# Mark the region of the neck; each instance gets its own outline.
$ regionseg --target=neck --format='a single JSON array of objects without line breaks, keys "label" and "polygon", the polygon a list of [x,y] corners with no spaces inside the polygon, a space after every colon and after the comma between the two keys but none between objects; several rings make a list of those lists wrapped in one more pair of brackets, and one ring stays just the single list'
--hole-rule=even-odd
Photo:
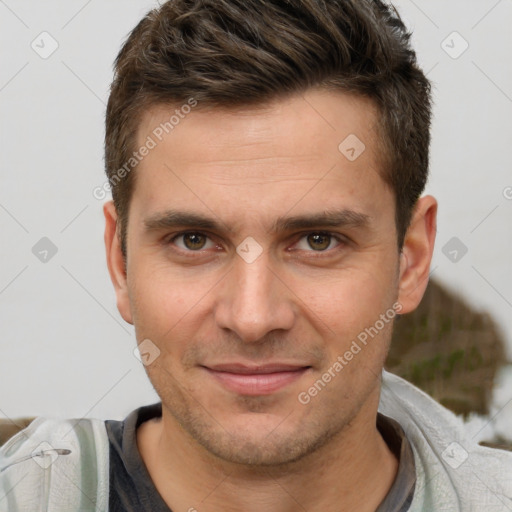
[{"label": "neck", "polygon": [[374,512],[389,490],[396,476],[398,462],[376,428],[376,406],[369,415],[362,409],[350,425],[319,449],[298,461],[277,467],[249,467],[224,461],[209,453],[185,432],[163,406],[161,419],[142,423],[137,432],[137,441],[143,460],[158,491],[171,510],[206,512],[229,512],[243,510],[249,512],[291,512],[302,509],[312,512],[341,512],[357,510],[361,512]]}]

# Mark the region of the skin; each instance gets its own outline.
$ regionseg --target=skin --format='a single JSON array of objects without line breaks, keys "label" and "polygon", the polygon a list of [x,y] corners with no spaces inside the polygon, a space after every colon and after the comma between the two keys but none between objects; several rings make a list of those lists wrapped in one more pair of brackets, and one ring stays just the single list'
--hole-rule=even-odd
[{"label": "skin", "polygon": [[[391,338],[391,321],[305,405],[298,400],[299,393],[306,391],[348,350],[358,334],[375,322],[398,301],[404,314],[416,308],[426,288],[435,239],[437,203],[430,195],[419,199],[400,254],[397,247],[394,194],[380,177],[375,127],[377,113],[371,101],[343,93],[314,89],[255,108],[194,110],[140,162],[129,214],[126,268],[122,259],[116,211],[111,201],[104,205],[107,260],[121,316],[135,327],[138,344],[148,338],[161,352],[145,369],[163,404],[163,418],[143,423],[137,431],[137,444],[156,488],[172,511],[337,511],[374,511],[388,492],[396,476],[397,462],[375,426],[380,389],[380,376]],[[228,389],[204,367],[241,361],[257,365],[284,361],[309,368],[291,383],[267,395],[248,395]],[[369,223],[271,230],[277,218],[319,214],[344,208],[366,215]],[[189,225],[145,230],[145,220],[169,209],[210,217],[220,225],[211,230]],[[156,106],[143,116],[138,135],[139,144],[174,111],[170,106]],[[356,134],[367,148],[356,160],[350,162],[337,147],[350,134]],[[235,249],[249,236],[256,240],[263,252],[249,264]],[[184,232],[204,233],[204,237],[177,236]]]}]

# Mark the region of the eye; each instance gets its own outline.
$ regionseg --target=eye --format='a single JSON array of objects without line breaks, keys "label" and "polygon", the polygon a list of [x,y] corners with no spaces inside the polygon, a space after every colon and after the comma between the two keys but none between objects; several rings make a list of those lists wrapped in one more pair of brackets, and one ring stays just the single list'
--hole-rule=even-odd
[{"label": "eye", "polygon": [[181,249],[188,251],[198,251],[202,249],[206,249],[215,247],[214,241],[210,240],[208,236],[200,232],[184,232],[186,233],[181,233],[172,238],[169,242],[174,244]]},{"label": "eye", "polygon": [[340,239],[336,237],[329,233],[323,232],[314,232],[303,236],[300,240],[296,246],[300,250],[304,250],[308,251],[312,249],[313,251],[320,252],[324,252],[337,246],[341,243]]}]

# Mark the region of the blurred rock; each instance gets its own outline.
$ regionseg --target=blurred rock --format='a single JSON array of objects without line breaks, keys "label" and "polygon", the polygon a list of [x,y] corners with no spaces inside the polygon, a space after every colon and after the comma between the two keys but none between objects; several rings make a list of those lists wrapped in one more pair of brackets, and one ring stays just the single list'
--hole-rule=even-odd
[{"label": "blurred rock", "polygon": [[493,387],[498,370],[506,363],[504,340],[496,325],[488,313],[473,310],[459,297],[448,291],[435,280],[431,280],[419,306],[414,312],[401,316],[395,321],[393,339],[385,367],[390,371],[404,378],[426,392],[447,408],[466,418],[472,413],[486,415],[490,413]]}]

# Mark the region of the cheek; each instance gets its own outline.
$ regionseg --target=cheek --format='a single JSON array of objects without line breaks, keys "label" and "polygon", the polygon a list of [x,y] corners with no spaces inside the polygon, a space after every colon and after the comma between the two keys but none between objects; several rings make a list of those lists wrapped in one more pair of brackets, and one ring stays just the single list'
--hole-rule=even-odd
[{"label": "cheek", "polygon": [[163,337],[186,317],[187,313],[191,314],[200,308],[201,298],[200,287],[184,283],[179,278],[153,266],[141,264],[138,268],[132,268],[132,278],[129,283],[130,291],[130,300],[134,316],[134,320],[138,335],[149,337],[153,336],[157,339]]},{"label": "cheek", "polygon": [[297,284],[297,294],[303,301],[309,311],[309,316],[317,317],[321,322],[323,329],[344,337],[355,334],[366,327],[374,324],[376,320],[392,306],[398,292],[396,284],[384,274],[377,275],[373,272],[355,268],[336,274],[331,272],[322,279],[316,279],[314,284],[306,278]]}]

